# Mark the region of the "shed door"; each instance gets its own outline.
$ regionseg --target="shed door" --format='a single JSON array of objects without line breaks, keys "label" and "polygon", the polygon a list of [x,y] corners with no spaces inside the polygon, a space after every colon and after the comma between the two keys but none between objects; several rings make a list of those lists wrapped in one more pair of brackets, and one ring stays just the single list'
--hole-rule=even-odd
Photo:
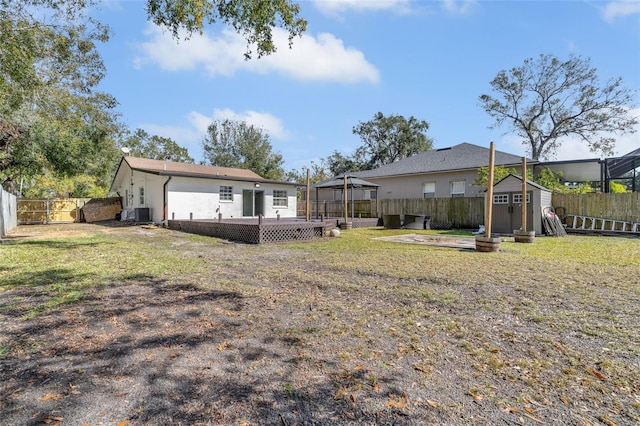
[{"label": "shed door", "polygon": [[[512,192],[510,193],[495,193],[493,197],[492,233],[507,234],[512,234],[514,229],[520,229],[522,220],[522,196],[521,192]],[[532,192],[527,192],[527,231],[533,230],[533,206],[531,202],[532,196]]]},{"label": "shed door", "polygon": [[511,193],[493,193],[493,210],[491,223],[492,227],[492,233],[511,233],[513,228],[511,222]]},{"label": "shed door", "polygon": [[[516,230],[521,228],[522,220],[522,193],[512,193],[512,223],[513,227],[511,231]],[[533,228],[533,206],[531,200],[533,195],[531,192],[527,192],[526,196],[527,212],[527,225],[526,230],[529,231],[535,230]]]}]

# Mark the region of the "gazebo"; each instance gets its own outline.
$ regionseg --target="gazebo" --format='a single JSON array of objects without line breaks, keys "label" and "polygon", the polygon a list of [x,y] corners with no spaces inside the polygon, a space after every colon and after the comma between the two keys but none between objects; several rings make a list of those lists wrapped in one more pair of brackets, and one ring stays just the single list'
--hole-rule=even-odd
[{"label": "gazebo", "polygon": [[[354,196],[353,192],[354,188],[361,189],[377,189],[380,185],[366,181],[357,177],[345,174],[341,176],[337,176],[329,180],[316,184],[311,187],[316,189],[316,200],[319,200],[319,195],[318,191],[321,189],[343,189],[344,209],[344,217],[346,223],[347,221],[347,213],[348,195],[350,192],[351,206],[351,219],[353,222],[354,216]],[[378,193],[376,190],[376,205],[377,207]]]}]

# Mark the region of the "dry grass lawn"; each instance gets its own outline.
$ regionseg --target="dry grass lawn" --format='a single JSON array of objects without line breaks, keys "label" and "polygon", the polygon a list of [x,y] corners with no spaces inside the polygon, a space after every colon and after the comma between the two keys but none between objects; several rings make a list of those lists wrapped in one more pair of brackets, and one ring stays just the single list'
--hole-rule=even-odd
[{"label": "dry grass lawn", "polygon": [[378,241],[376,237],[416,231],[357,229],[343,232],[341,238],[305,243],[256,246],[232,243],[158,228],[73,225],[19,227],[0,248],[0,414],[3,424],[122,425],[156,424],[305,425],[366,424],[513,424],[640,425],[640,239],[572,236],[564,238],[537,237],[534,244],[516,244],[507,239],[498,253]]}]

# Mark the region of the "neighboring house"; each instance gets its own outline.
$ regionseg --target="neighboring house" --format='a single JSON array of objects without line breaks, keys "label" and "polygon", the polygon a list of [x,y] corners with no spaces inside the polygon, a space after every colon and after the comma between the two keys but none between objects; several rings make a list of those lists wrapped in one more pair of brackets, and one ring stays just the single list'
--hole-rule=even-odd
[{"label": "neighboring house", "polygon": [[153,223],[165,223],[171,219],[217,219],[220,213],[225,218],[252,218],[262,215],[266,217],[296,217],[296,184],[265,179],[250,170],[191,164],[131,157],[122,157],[111,186],[111,191],[117,193],[122,197],[124,210],[143,212]]},{"label": "neighboring house", "polygon": [[[488,166],[490,149],[465,142],[454,146],[422,152],[411,157],[367,171],[354,172],[350,175],[378,185],[378,193],[371,189],[364,188],[354,193],[354,199],[397,199],[420,198],[475,197],[482,197],[486,188],[473,184],[478,177],[479,168]],[[522,157],[499,151],[495,151],[495,165],[521,169]],[[319,201],[340,200],[343,192],[339,189],[324,190],[320,188],[318,195]],[[315,191],[312,189],[311,199],[315,201]],[[533,163],[528,158],[526,163]]]}]

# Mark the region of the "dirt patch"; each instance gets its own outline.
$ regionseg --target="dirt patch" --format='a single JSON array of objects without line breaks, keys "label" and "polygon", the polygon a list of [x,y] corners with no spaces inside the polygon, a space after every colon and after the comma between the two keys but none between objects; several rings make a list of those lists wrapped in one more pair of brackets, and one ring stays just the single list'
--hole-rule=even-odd
[{"label": "dirt patch", "polygon": [[[0,264],[0,278],[7,283],[0,295],[0,417],[5,424],[193,424],[310,425],[361,424],[404,425],[427,424],[637,424],[640,420],[639,292],[616,281],[637,277],[637,266],[598,271],[577,265],[571,272],[555,271],[558,284],[546,285],[552,261],[536,276],[496,274],[470,280],[463,274],[399,276],[337,266],[317,256],[313,244],[257,246],[224,243],[162,229],[79,225],[61,229],[18,231],[35,242],[69,236],[109,235],[102,253],[87,241],[55,242],[57,256],[84,261],[88,271],[112,247],[125,242],[138,258],[131,265],[149,264],[148,270],[113,261],[113,278],[89,287],[76,303],[62,304],[31,318],[24,315],[31,307],[48,302],[47,280],[70,284],[89,278],[58,268],[39,275]],[[479,259],[467,251],[467,264],[494,262],[495,271],[510,259],[499,254]],[[565,290],[571,281],[584,281],[585,292]],[[152,259],[167,255],[164,269],[152,269]],[[421,257],[425,269],[434,268],[429,256]],[[540,267],[521,259],[517,260],[525,268]],[[82,259],[88,248],[97,253]]]},{"label": "dirt patch", "polygon": [[475,238],[444,236],[418,234],[405,234],[393,236],[375,238],[378,240],[395,242],[400,243],[429,245],[443,247],[449,247],[475,250]]}]

